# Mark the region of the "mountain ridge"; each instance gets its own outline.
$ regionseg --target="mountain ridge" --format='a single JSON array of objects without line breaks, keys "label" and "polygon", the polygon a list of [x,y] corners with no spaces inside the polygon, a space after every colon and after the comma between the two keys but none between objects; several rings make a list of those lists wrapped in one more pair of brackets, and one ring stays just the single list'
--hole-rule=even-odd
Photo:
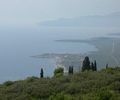
[{"label": "mountain ridge", "polygon": [[66,27],[64,26],[69,27],[67,26],[76,27],[78,26],[83,27],[119,27],[120,25],[120,12],[113,12],[115,13],[111,13],[106,15],[100,15],[86,16],[82,16],[75,18],[70,18],[66,19],[68,18],[63,18],[55,20],[53,20],[45,21],[38,24],[41,26],[47,26],[60,27],[62,26]]}]

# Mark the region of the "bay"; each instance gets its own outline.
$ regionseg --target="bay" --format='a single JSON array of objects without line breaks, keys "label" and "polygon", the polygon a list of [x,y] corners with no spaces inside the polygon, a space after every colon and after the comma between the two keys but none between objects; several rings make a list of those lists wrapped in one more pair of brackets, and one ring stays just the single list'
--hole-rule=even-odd
[{"label": "bay", "polygon": [[77,53],[82,54],[87,53],[91,51],[96,51],[97,49],[92,45],[84,43],[60,43],[55,41],[55,40],[64,39],[87,39],[95,37],[106,36],[107,36],[108,33],[113,33],[119,32],[119,29],[113,28],[102,29],[100,28],[83,28],[75,27],[77,28],[68,27],[66,28],[62,27],[56,28],[58,27],[43,27],[36,26],[32,27],[14,27],[10,28],[8,27],[0,28],[0,82],[3,82],[9,80],[18,80],[23,79],[30,76],[38,76],[39,78],[40,68],[42,68],[43,66],[45,76],[52,76],[53,74],[53,72],[56,66],[54,61],[50,59],[35,59],[30,56],[32,56],[47,53],[57,53],[61,54],[66,53]]}]

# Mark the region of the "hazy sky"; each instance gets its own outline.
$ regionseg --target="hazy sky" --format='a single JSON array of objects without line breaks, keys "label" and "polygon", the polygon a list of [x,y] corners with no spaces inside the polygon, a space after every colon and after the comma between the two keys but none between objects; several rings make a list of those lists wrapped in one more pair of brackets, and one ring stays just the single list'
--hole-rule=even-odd
[{"label": "hazy sky", "polygon": [[5,24],[28,23],[33,23],[37,22],[51,19],[66,18],[76,17],[86,15],[90,15],[107,14],[112,12],[116,12],[120,11],[120,0],[0,0],[0,22],[1,24]]}]

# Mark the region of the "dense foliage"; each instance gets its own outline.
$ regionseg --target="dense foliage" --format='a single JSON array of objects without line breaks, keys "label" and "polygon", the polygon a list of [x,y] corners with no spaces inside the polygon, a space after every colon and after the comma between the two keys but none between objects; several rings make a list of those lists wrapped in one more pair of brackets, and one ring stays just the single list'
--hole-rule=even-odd
[{"label": "dense foliage", "polygon": [[[30,77],[25,80],[17,81],[14,82],[8,81],[1,85],[0,86],[0,100],[120,100],[120,68],[116,67],[117,68],[108,68],[97,72],[95,71],[86,71],[78,73],[71,75],[64,75],[60,77],[44,78]],[[54,73],[59,72],[63,71],[62,70],[61,68]]]}]

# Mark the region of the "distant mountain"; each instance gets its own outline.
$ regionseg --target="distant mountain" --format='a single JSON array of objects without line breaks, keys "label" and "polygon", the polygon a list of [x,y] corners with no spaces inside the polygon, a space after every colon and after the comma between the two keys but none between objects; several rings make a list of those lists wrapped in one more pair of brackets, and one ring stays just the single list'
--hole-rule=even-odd
[{"label": "distant mountain", "polygon": [[120,12],[113,12],[115,13],[111,13],[106,16],[109,16],[120,17]]},{"label": "distant mountain", "polygon": [[84,27],[119,27],[120,25],[120,12],[114,12],[116,13],[112,13],[104,16],[98,16],[100,15],[96,16],[82,16],[77,18],[65,19],[60,19],[56,20],[46,21],[39,23],[39,25],[44,26],[55,26],[57,27],[62,26],[66,27],[64,26],[69,27],[67,26],[78,27],[76,26]]}]

